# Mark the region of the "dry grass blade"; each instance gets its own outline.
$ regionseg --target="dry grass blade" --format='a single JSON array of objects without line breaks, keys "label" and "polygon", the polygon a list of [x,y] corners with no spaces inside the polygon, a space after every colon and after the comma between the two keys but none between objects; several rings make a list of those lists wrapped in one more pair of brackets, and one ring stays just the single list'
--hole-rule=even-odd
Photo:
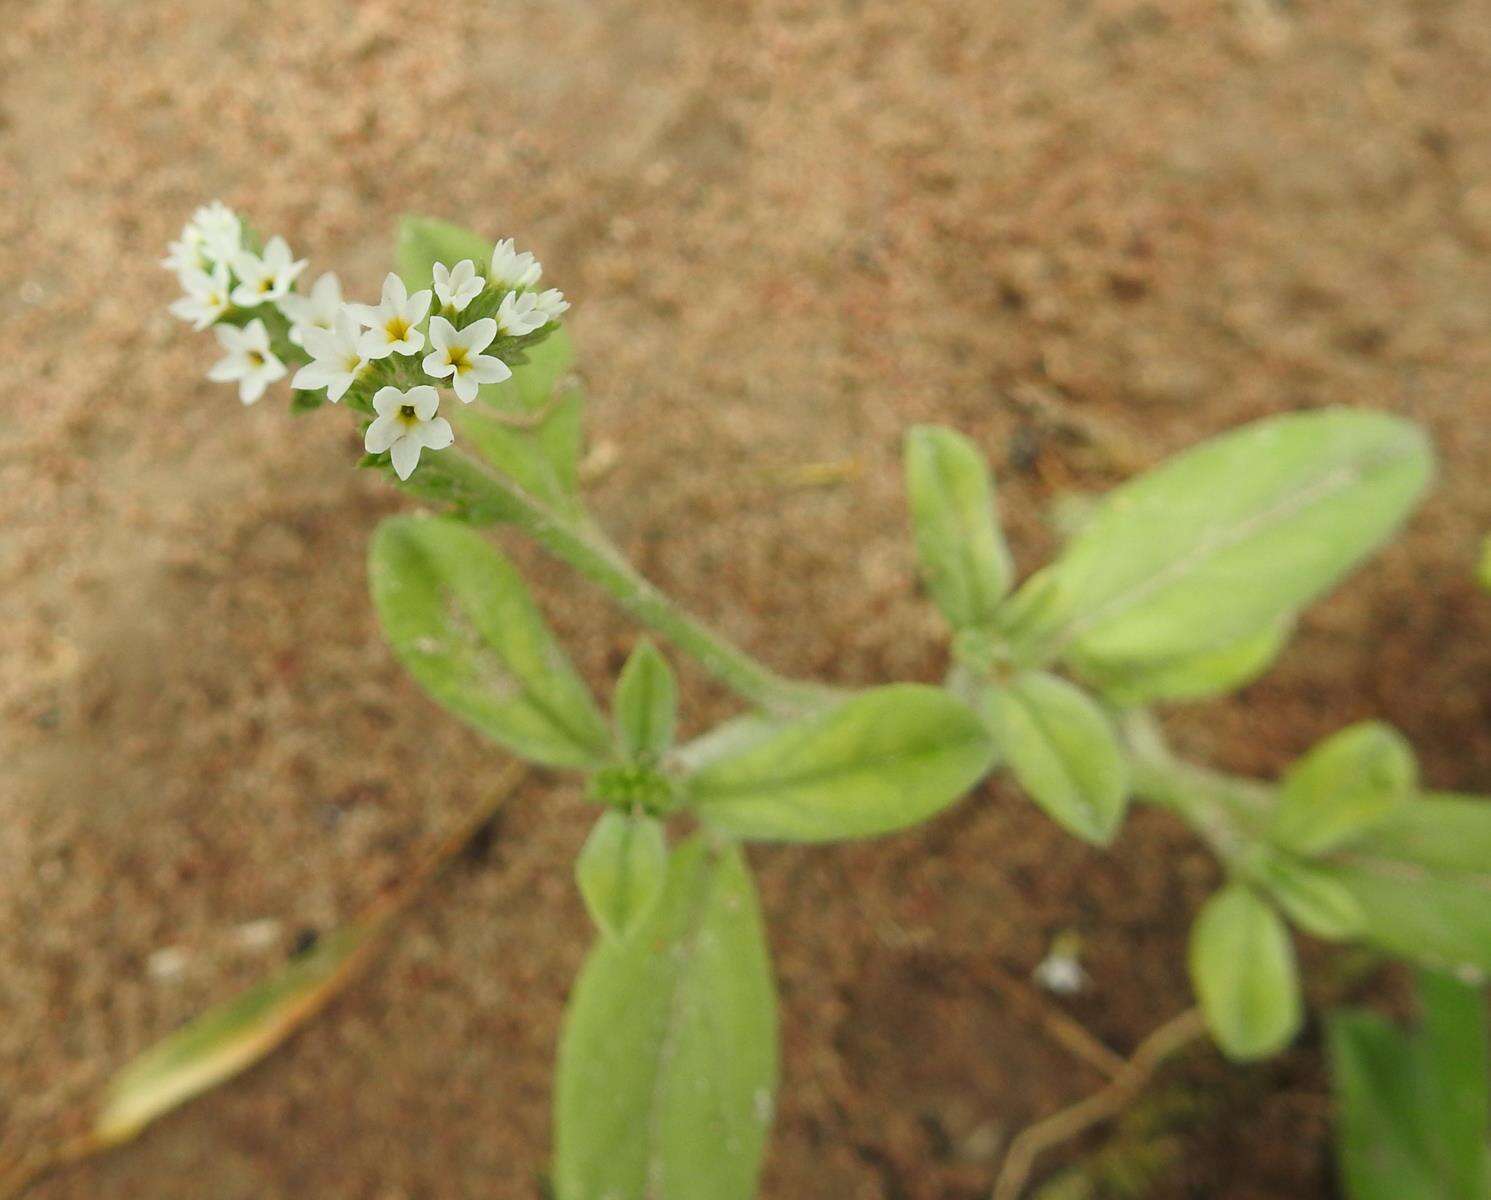
[{"label": "dry grass blade", "polygon": [[281,972],[201,1015],[127,1064],[112,1078],[87,1133],[57,1148],[37,1151],[0,1165],[0,1200],[13,1200],[51,1171],[129,1141],[153,1121],[260,1062],[306,1024],[340,994],[381,945],[393,921],[403,914],[431,881],[489,821],[526,772],[514,764],[504,771],[485,798],[428,854],[398,890],[378,902],[359,919],[339,929],[290,962]]}]

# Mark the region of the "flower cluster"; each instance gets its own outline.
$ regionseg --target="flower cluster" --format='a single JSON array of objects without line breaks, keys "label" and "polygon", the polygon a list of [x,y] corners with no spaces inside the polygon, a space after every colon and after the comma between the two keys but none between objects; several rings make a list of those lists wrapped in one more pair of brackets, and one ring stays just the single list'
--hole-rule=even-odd
[{"label": "flower cluster", "polygon": [[399,479],[409,479],[424,450],[443,450],[455,441],[450,423],[439,414],[442,386],[467,405],[477,398],[479,387],[508,381],[525,348],[548,336],[569,305],[558,289],[538,290],[543,268],[531,253],[517,251],[511,238],[497,243],[485,268],[470,259],[433,265],[433,287],[410,294],[403,278],[389,272],[378,304],[345,303],[336,274],[323,273],[306,294],[294,290],[307,261],[295,259],[284,239],[276,236],[260,247],[233,210],[216,201],[197,210],[162,264],[177,274],[185,294],[169,310],[199,330],[212,327],[226,355],[207,372],[211,380],[237,383],[242,403],[254,404],[272,384],[297,367],[291,382],[301,405],[342,401],[369,418],[363,432],[367,454],[386,457]]}]

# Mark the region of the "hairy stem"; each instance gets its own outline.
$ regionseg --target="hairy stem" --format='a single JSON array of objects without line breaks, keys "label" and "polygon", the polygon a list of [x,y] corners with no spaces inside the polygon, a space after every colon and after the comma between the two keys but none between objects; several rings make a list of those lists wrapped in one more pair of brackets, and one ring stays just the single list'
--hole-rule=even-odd
[{"label": "hairy stem", "polygon": [[1272,803],[1271,788],[1254,780],[1215,771],[1180,760],[1171,754],[1154,720],[1146,713],[1134,713],[1124,721],[1122,731],[1129,760],[1134,795],[1171,810],[1195,830],[1225,864],[1233,863],[1251,842],[1256,840]]},{"label": "hairy stem", "polygon": [[575,517],[557,511],[474,456],[454,448],[448,461],[463,485],[491,497],[514,523],[546,550],[611,595],[618,604],[642,624],[665,637],[736,694],[760,708],[779,715],[790,715],[818,707],[835,696],[833,689],[786,678],[775,673],[679,607],[634,568],[588,516]]}]

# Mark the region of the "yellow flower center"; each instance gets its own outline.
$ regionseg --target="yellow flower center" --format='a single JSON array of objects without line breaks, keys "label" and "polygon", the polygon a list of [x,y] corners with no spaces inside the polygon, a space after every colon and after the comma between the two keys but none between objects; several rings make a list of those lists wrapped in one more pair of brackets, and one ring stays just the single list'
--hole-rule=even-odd
[{"label": "yellow flower center", "polygon": [[402,316],[389,318],[385,326],[385,332],[390,342],[396,342],[404,340],[410,329],[408,322]]}]

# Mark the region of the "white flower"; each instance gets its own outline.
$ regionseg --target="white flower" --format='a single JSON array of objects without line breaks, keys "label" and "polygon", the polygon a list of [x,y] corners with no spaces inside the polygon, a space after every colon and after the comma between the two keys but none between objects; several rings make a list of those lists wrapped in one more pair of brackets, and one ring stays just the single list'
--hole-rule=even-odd
[{"label": "white flower", "polygon": [[431,351],[422,361],[423,371],[435,378],[450,377],[455,394],[466,404],[476,399],[479,385],[499,383],[511,378],[512,371],[500,358],[480,353],[490,345],[497,333],[497,322],[491,318],[484,318],[458,330],[445,318],[437,315],[431,319],[430,328]]},{"label": "white flower", "polygon": [[502,332],[511,336],[523,336],[540,328],[547,323],[548,317],[539,307],[537,296],[531,292],[511,292],[504,296],[499,306],[496,320]]},{"label": "white flower", "polygon": [[437,416],[440,395],[433,386],[419,385],[404,392],[393,386],[384,386],[374,395],[372,403],[377,415],[365,432],[365,448],[370,455],[390,451],[393,467],[400,480],[407,480],[417,466],[422,449],[439,450],[450,446],[454,440],[453,430],[445,419]]},{"label": "white flower", "polygon": [[192,224],[183,229],[179,239],[168,244],[168,255],[161,262],[162,266],[177,273],[185,284],[185,277],[188,272],[204,272],[210,270],[214,264],[199,230]]},{"label": "white flower", "polygon": [[182,275],[189,271],[209,271],[220,262],[230,264],[241,249],[241,224],[236,214],[218,200],[211,204],[200,207],[182,230],[178,240],[171,243],[161,265]]},{"label": "white flower", "polygon": [[292,322],[288,335],[291,342],[305,347],[304,334],[308,329],[331,330],[342,307],[342,293],[338,277],[332,272],[326,272],[319,277],[307,296],[292,292],[282,297],[278,303],[279,310]]},{"label": "white flower", "polygon": [[218,199],[209,204],[199,207],[193,216],[192,225],[198,232],[207,251],[216,261],[230,263],[241,250],[241,221],[235,212]]},{"label": "white flower", "polygon": [[494,248],[491,264],[490,279],[494,286],[511,289],[533,287],[542,275],[542,266],[530,252],[516,253],[513,239],[509,238],[498,242]]},{"label": "white flower", "polygon": [[483,290],[485,280],[476,274],[476,268],[471,259],[461,260],[454,268],[448,268],[442,263],[435,263],[433,267],[433,285],[435,294],[442,306],[459,313]]},{"label": "white flower", "polygon": [[217,325],[214,332],[228,355],[209,369],[208,378],[217,382],[238,381],[240,399],[246,405],[256,402],[262,395],[268,385],[284,376],[288,370],[271,349],[267,330],[262,320],[256,318],[240,329],[232,325]]},{"label": "white flower", "polygon": [[550,288],[536,295],[535,307],[546,317],[546,323],[558,320],[561,315],[570,308],[570,304],[564,299],[562,291]]},{"label": "white flower", "polygon": [[195,329],[200,330],[207,328],[230,307],[228,270],[226,264],[218,263],[211,272],[195,269],[187,269],[181,273],[181,283],[187,295],[171,304],[169,310],[172,315],[194,324]]},{"label": "white flower", "polygon": [[313,358],[312,362],[300,368],[292,380],[292,386],[297,389],[327,388],[327,399],[338,402],[370,362],[359,349],[360,329],[349,311],[344,308],[336,313],[333,330],[305,327],[303,345]]},{"label": "white flower", "polygon": [[431,291],[423,290],[410,297],[402,279],[391,271],[385,278],[380,305],[351,305],[352,314],[367,330],[362,336],[360,344],[362,354],[371,359],[383,358],[394,352],[413,354],[424,346],[424,335],[416,328],[424,319],[430,307]]},{"label": "white flower", "polygon": [[240,282],[231,295],[234,303],[242,307],[252,307],[267,301],[278,301],[287,295],[294,281],[306,265],[306,260],[293,260],[289,247],[283,238],[276,236],[269,241],[262,256],[245,251],[238,253],[231,262]]}]

